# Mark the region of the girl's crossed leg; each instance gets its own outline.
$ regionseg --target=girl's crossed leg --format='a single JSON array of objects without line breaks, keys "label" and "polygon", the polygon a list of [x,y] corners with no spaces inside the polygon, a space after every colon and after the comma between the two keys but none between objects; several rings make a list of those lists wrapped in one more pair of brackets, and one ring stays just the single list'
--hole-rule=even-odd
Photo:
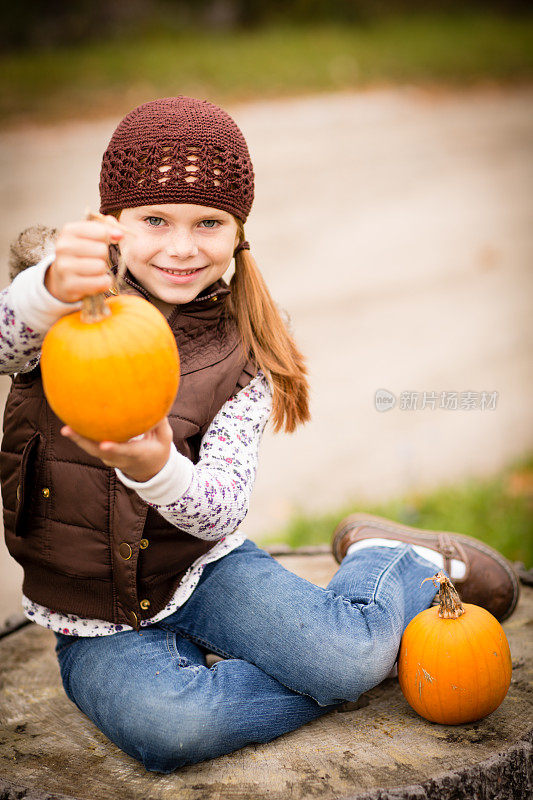
[{"label": "girl's crossed leg", "polygon": [[[435,574],[435,567],[408,547],[362,549],[345,558],[326,590],[291,573],[248,539],[241,546],[223,558],[206,566],[196,589],[184,605],[160,623],[142,630],[86,639],[58,635],[58,655],[66,693],[112,741],[151,770],[165,772],[234,751],[250,743],[265,742],[323,715],[345,700],[353,700],[383,680],[394,665],[403,631],[415,614],[429,606],[437,590],[429,580],[420,588],[422,580]],[[227,658],[208,669],[205,660],[206,650]]]}]

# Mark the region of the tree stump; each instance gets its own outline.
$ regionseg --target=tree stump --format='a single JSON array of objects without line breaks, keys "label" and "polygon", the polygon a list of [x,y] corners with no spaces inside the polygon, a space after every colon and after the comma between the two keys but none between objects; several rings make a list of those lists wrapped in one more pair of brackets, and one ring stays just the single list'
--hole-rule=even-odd
[{"label": "tree stump", "polygon": [[[533,724],[531,671],[532,663],[533,589],[523,585],[521,600],[514,614],[504,625],[513,657],[513,678],[507,697],[496,711],[478,723],[456,726],[433,725],[418,716],[405,702],[396,678],[389,678],[359,699],[267,744],[248,746],[229,755],[182,768],[169,775],[149,773],[138,762],[121,752],[68,700],[61,685],[55,655],[53,634],[35,625],[24,625],[0,639],[1,720],[0,743],[0,800],[117,800],[216,800],[303,800],[313,796],[326,800],[522,800],[531,797]],[[326,547],[288,552],[281,548],[273,553],[290,570],[325,587],[337,566]]]}]

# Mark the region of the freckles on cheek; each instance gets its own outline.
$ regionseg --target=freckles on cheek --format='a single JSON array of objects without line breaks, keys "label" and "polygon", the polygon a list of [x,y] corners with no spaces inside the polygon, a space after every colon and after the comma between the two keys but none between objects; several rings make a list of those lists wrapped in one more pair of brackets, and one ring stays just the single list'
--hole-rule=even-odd
[{"label": "freckles on cheek", "polygon": [[213,258],[215,260],[219,263],[230,261],[233,255],[234,247],[232,240],[225,243],[212,252]]},{"label": "freckles on cheek", "polygon": [[149,249],[144,250],[139,248],[132,248],[124,252],[124,257],[127,262],[133,265],[140,265],[138,266],[147,265],[151,261],[152,257],[152,253]]}]

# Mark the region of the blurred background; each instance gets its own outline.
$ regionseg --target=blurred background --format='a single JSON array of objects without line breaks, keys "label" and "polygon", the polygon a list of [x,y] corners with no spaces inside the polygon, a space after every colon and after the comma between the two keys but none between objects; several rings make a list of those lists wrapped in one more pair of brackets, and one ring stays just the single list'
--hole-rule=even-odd
[{"label": "blurred background", "polygon": [[[527,2],[469,2],[435,0],[80,0],[73,2],[26,0],[3,9],[0,32],[0,147],[2,288],[8,285],[7,262],[10,242],[28,225],[40,223],[57,227],[97,207],[100,157],[119,118],[139,103],[160,96],[187,94],[224,105],[247,137],[256,175],[256,197],[245,231],[275,300],[289,314],[293,333],[307,357],[312,391],[312,422],[290,437],[266,430],[251,508],[243,524],[248,536],[261,544],[285,543],[293,546],[328,543],[335,524],[350,511],[365,510],[422,527],[459,531],[482,538],[512,559],[533,568],[533,327],[531,320],[533,233],[533,15]],[[20,610],[21,570],[0,545],[0,618]],[[0,405],[4,404],[11,379],[0,377]]]}]

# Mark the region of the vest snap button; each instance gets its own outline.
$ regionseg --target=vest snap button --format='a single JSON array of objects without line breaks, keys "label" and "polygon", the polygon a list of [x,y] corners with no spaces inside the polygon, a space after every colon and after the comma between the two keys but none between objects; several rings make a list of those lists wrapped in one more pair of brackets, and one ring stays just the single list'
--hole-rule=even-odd
[{"label": "vest snap button", "polygon": [[138,624],[138,618],[135,612],[131,611],[129,611],[128,614],[130,616],[133,628],[134,626],[135,628]]},{"label": "vest snap button", "polygon": [[120,544],[119,549],[119,553],[121,557],[125,560],[127,560],[131,558],[132,554],[132,549],[128,543],[124,542]]},{"label": "vest snap button", "polygon": [[146,610],[150,607],[150,602],[148,599],[144,599],[140,601],[140,605],[141,609]]},{"label": "vest snap button", "polygon": [[41,491],[42,495],[44,498],[48,498],[50,495],[50,489],[46,487],[43,487]]},{"label": "vest snap button", "polygon": [[146,549],[149,545],[149,540],[145,538],[144,538],[142,540],[141,538],[139,545],[141,550],[142,549]]}]

